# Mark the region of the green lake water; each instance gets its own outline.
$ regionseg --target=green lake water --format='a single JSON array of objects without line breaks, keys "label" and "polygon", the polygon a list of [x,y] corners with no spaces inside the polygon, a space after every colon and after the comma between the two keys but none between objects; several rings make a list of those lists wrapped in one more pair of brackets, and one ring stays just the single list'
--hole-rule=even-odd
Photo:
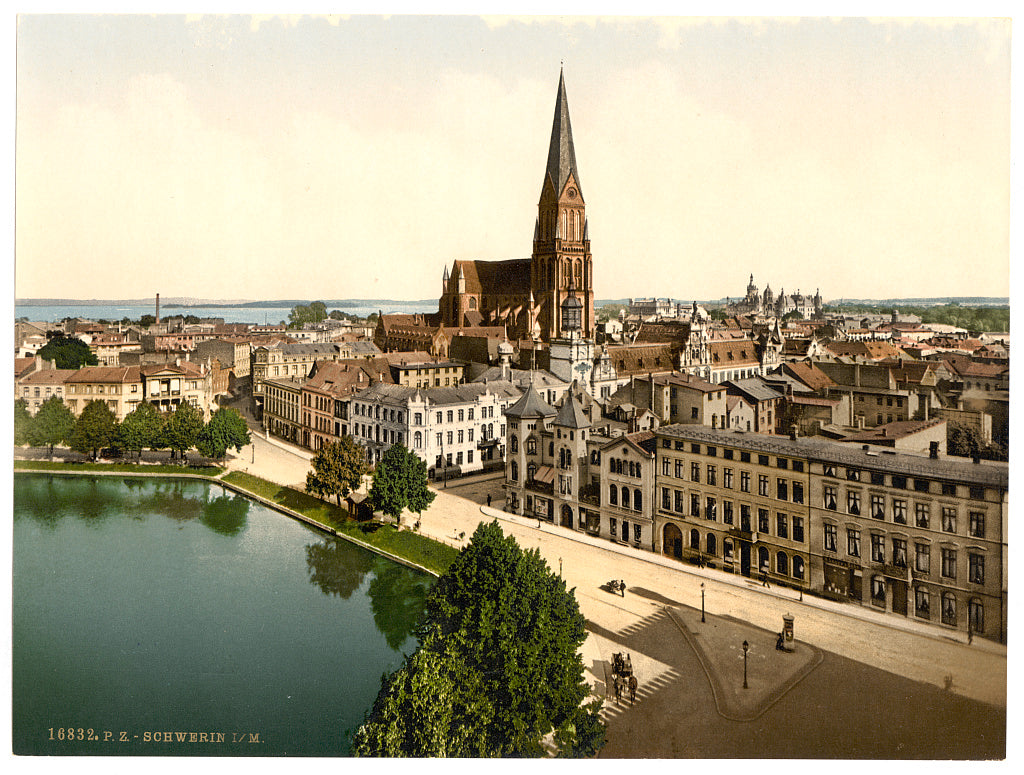
[{"label": "green lake water", "polygon": [[217,484],[193,480],[15,474],[14,483],[13,544],[13,750],[14,754],[257,756],[346,756],[350,736],[374,701],[383,673],[395,669],[415,647],[413,631],[434,578],[313,530]]}]

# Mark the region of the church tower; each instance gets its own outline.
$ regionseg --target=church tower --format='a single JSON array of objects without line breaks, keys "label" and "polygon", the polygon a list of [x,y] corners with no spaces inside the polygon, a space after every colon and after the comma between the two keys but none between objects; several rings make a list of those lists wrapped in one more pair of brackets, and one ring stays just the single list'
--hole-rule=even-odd
[{"label": "church tower", "polygon": [[538,208],[531,265],[530,283],[538,308],[538,321],[542,339],[548,341],[559,336],[563,326],[560,316],[563,302],[573,287],[581,304],[580,335],[585,339],[593,339],[595,327],[592,263],[586,211],[576,162],[563,73],[560,73],[549,151]]}]

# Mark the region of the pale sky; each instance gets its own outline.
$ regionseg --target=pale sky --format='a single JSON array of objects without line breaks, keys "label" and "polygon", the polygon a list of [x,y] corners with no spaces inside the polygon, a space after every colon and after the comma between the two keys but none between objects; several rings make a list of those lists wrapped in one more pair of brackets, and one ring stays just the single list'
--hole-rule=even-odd
[{"label": "pale sky", "polygon": [[1010,21],[770,19],[380,17],[292,18],[49,15],[20,17],[17,29],[16,292],[17,297],[117,298],[186,296],[210,298],[433,298],[440,295],[443,269],[455,259],[501,260],[529,257],[562,61],[581,184],[587,205],[597,298],[655,295],[703,299],[743,295],[750,272],[758,285],[837,298],[1009,294],[1010,174]]}]

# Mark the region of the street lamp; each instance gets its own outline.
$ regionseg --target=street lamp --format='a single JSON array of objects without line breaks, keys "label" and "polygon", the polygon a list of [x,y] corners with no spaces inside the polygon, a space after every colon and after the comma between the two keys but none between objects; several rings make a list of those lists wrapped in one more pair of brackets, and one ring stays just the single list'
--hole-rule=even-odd
[{"label": "street lamp", "polygon": [[702,614],[701,619],[702,623],[705,623],[705,585],[702,581],[701,585],[702,605]]},{"label": "street lamp", "polygon": [[746,689],[748,688],[747,675],[747,655],[749,647],[748,641],[744,640],[742,646],[744,657],[744,679],[743,688]]}]

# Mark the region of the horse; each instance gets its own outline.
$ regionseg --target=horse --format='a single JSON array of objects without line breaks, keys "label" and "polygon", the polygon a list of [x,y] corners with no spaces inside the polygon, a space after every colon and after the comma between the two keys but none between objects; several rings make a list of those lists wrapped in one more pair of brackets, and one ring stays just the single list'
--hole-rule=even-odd
[{"label": "horse", "polygon": [[631,706],[635,701],[636,691],[638,687],[638,683],[637,679],[635,675],[631,675],[629,679],[628,685],[630,694],[630,698]]}]

